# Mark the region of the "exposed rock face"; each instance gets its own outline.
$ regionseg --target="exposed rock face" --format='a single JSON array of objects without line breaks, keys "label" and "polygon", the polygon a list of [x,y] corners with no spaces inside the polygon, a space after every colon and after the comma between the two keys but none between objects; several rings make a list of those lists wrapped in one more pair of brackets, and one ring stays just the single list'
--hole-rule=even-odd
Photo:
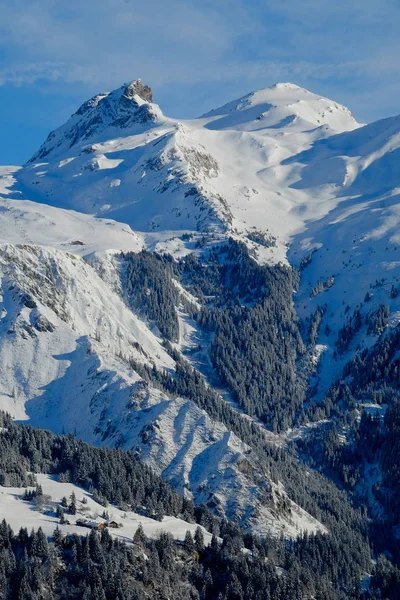
[{"label": "exposed rock face", "polygon": [[137,79],[139,80],[134,81],[127,85],[123,94],[129,98],[133,98],[134,94],[140,96],[143,100],[152,104],[153,100],[152,89],[148,86],[144,84],[141,79]]}]

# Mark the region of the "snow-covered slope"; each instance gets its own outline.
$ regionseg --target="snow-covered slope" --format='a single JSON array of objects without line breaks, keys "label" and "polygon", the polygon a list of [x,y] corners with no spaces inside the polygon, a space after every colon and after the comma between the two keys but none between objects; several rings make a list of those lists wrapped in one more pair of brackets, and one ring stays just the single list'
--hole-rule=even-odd
[{"label": "snow-covered slope", "polygon": [[130,366],[129,359],[172,370],[174,363],[152,331],[124,305],[113,280],[113,256],[90,257],[90,263],[71,253],[41,246],[4,244],[0,246],[1,284],[0,359],[0,407],[19,419],[29,419],[30,423],[59,432],[72,432],[92,443],[119,446],[139,453],[145,461],[182,491],[201,502],[213,504],[221,514],[226,514],[261,531],[284,529],[295,536],[296,526],[313,531],[319,524],[293,505],[293,516],[284,519],[276,508],[276,490],[260,467],[257,459],[241,441],[189,401],[169,398],[143,380]]},{"label": "snow-covered slope", "polygon": [[[55,529],[58,525],[63,535],[73,534],[88,535],[88,529],[76,524],[76,521],[85,520],[95,523],[103,523],[104,507],[97,503],[86,490],[70,483],[59,482],[54,476],[39,474],[35,476],[47,500],[42,509],[37,507],[34,503],[23,499],[25,488],[0,487],[0,520],[5,519],[16,534],[22,526],[31,531],[40,527],[48,537],[52,536]],[[110,534],[120,539],[126,543],[131,543],[140,522],[147,537],[157,537],[160,531],[167,531],[177,540],[183,541],[187,530],[195,533],[197,525],[171,516],[164,516],[161,522],[130,511],[123,511],[110,504],[107,508],[110,520],[114,520],[122,527],[109,529]],[[69,498],[73,492],[76,496],[77,502],[77,515],[68,515],[69,524],[60,524],[60,520],[56,515],[56,509],[63,497]],[[206,544],[211,542],[211,535],[202,527]]]},{"label": "snow-covered slope", "polygon": [[[285,259],[286,245],[293,233],[301,228],[316,209],[308,210],[306,193],[291,186],[298,180],[302,165],[287,160],[311,147],[314,142],[325,139],[338,132],[349,132],[359,127],[347,109],[331,101],[313,94],[292,84],[281,84],[248,95],[211,112],[198,119],[180,122],[164,117],[157,105],[145,101],[136,93],[138,81],[107,94],[98,96],[83,105],[64,126],[53,132],[29,163],[15,175],[18,182],[16,188],[30,199],[126,222],[136,231],[151,233],[153,238],[163,242],[166,233],[175,238],[188,231],[206,233],[216,236],[238,233],[245,236],[259,230],[265,231],[270,242],[257,248],[263,258],[272,262]],[[329,204],[317,208],[317,215],[326,214]],[[151,92],[146,92],[145,100],[152,100]],[[141,117],[143,110],[148,118],[138,118],[138,110]]]},{"label": "snow-covered slope", "polygon": [[292,516],[283,516],[277,507],[282,490],[273,485],[248,447],[222,425],[213,421],[190,401],[170,398],[144,381],[132,367],[129,360],[171,370],[175,366],[156,334],[123,303],[122,296],[118,250],[140,251],[145,240],[123,224],[24,200],[12,200],[8,194],[15,172],[9,169],[4,175],[0,212],[2,227],[0,238],[0,362],[0,407],[19,419],[29,419],[30,423],[59,432],[74,432],[80,437],[95,444],[117,445],[139,453],[144,461],[169,480],[179,489],[199,502],[213,505],[221,515],[225,514],[262,532],[284,530],[291,536],[303,529],[312,531],[322,526],[292,503]]},{"label": "snow-covered slope", "polygon": [[361,127],[346,108],[292,84],[280,84],[245,96],[196,119],[181,122],[164,116],[152,99],[151,89],[137,81],[87,101],[67,123],[52,133],[25,167],[0,169],[0,268],[1,274],[0,355],[0,406],[18,417],[57,431],[74,431],[89,441],[132,448],[181,490],[260,531],[305,529],[314,530],[321,526],[292,505],[294,517],[285,519],[276,509],[277,491],[244,443],[188,400],[170,398],[147,383],[132,369],[129,359],[170,370],[175,366],[157,334],[122,302],[118,250],[138,252],[142,247],[168,251],[176,257],[197,249],[195,242],[212,243],[230,236],[244,241],[264,263],[289,262],[299,268],[313,250],[311,262],[302,272],[301,285],[294,301],[301,317],[309,317],[319,305],[327,305],[315,354],[321,362],[319,391],[325,389],[338,375],[355,346],[371,345],[377,335],[368,335],[365,322],[344,354],[333,360],[338,332],[368,291],[371,297],[361,310],[364,316],[383,303],[391,306],[391,325],[398,322],[397,301],[390,288],[399,284],[398,210],[400,118],[389,119]]},{"label": "snow-covered slope", "polygon": [[[312,256],[310,263],[302,273],[300,290],[296,298],[297,312],[304,318],[311,315],[318,306],[328,305],[320,328],[319,347],[321,365],[318,380],[320,394],[340,375],[344,364],[357,348],[370,347],[377,338],[377,333],[368,332],[368,319],[382,304],[390,309],[389,328],[398,325],[400,318],[398,292],[400,288],[400,116],[375,122],[349,133],[343,133],[315,143],[312,148],[292,158],[287,162],[303,164],[299,179],[292,187],[303,190],[309,197],[329,206],[329,212],[305,224],[302,232],[294,237],[288,255],[289,261],[298,268],[305,256]],[[338,332],[353,314],[359,306],[362,323],[345,353],[338,352],[337,341]],[[326,286],[327,278],[332,278],[330,285]]]},{"label": "snow-covered slope", "polygon": [[85,257],[97,252],[104,253],[111,250],[126,251],[140,251],[145,245],[143,237],[132,231],[128,225],[108,219],[96,219],[90,215],[69,210],[60,210],[49,205],[41,204],[24,199],[20,191],[15,191],[16,179],[20,167],[0,167],[0,243],[21,244],[28,244],[51,247],[66,252]]}]

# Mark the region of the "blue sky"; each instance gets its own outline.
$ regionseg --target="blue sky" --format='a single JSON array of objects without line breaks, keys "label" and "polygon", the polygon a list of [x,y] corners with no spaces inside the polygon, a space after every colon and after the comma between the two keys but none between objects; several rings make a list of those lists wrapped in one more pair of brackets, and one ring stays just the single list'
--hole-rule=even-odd
[{"label": "blue sky", "polygon": [[112,89],[127,81],[140,77],[153,88],[155,100],[166,114],[182,118],[197,115],[255,89],[269,86],[278,81],[291,81],[347,105],[359,121],[366,122],[400,112],[400,3],[396,0],[197,0],[78,0],[0,0],[0,164],[20,164],[29,158],[49,132],[67,119],[82,102],[95,93]]}]

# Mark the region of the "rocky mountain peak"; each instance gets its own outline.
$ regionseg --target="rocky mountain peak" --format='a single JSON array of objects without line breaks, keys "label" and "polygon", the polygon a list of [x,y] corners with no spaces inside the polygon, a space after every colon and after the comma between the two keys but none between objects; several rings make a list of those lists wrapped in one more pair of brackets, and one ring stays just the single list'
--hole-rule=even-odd
[{"label": "rocky mountain peak", "polygon": [[152,104],[153,97],[151,88],[143,83],[141,79],[137,79],[111,92],[99,94],[84,102],[65,124],[49,134],[48,138],[33,157],[30,162],[47,157],[51,154],[61,155],[77,144],[95,142],[109,130],[111,137],[116,135],[116,130],[128,130],[138,126],[151,126],[162,117],[162,113],[157,105]]},{"label": "rocky mountain peak", "polygon": [[127,84],[123,92],[123,95],[130,99],[131,99],[136,95],[146,102],[153,103],[153,98],[152,89],[148,85],[144,84],[141,79],[139,79],[131,82],[132,83]]}]

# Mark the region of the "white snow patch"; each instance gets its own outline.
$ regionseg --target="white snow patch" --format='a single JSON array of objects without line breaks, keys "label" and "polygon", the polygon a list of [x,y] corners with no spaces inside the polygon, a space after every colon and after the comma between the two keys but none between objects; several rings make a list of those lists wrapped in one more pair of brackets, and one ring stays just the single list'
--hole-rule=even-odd
[{"label": "white snow patch", "polygon": [[[105,508],[94,501],[91,494],[82,488],[70,483],[61,483],[54,476],[42,474],[35,475],[38,482],[42,487],[44,494],[51,496],[51,500],[48,504],[53,505],[54,512],[45,514],[37,510],[33,503],[23,500],[24,488],[0,487],[0,520],[5,519],[16,534],[22,526],[29,530],[41,528],[49,538],[53,535],[54,529],[58,526],[64,535],[71,534],[88,535],[88,529],[75,524],[77,520],[84,518],[100,523],[105,521],[102,517]],[[130,511],[123,511],[110,504],[106,509],[111,519],[122,525],[119,529],[108,528],[111,535],[127,543],[132,543],[133,537],[141,522],[146,536],[152,538],[157,537],[162,530],[171,534],[177,540],[183,541],[187,530],[194,534],[198,524],[189,523],[171,516],[164,516],[161,522]],[[69,498],[74,491],[77,501],[77,515],[65,515],[70,524],[61,524],[55,514],[55,506],[60,503],[63,497]],[[212,536],[202,527],[206,544],[210,543]],[[81,502],[84,497],[87,501],[86,505]]]}]

